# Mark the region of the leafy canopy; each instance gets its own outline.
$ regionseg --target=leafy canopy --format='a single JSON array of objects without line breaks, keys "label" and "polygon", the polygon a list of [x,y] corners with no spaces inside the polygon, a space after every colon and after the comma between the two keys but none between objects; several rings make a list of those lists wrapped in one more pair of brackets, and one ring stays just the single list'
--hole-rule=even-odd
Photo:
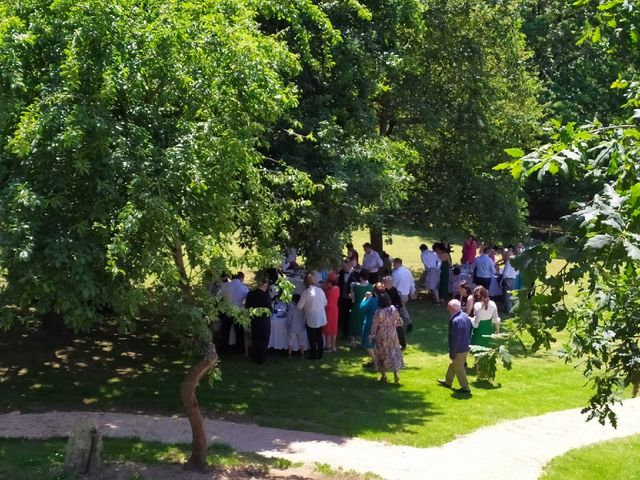
[{"label": "leafy canopy", "polygon": [[[279,231],[282,206],[271,187],[283,174],[265,167],[260,149],[266,132],[284,113],[297,105],[297,88],[289,79],[300,71],[300,58],[291,52],[282,34],[264,34],[258,19],[273,13],[276,3],[251,1],[87,0],[82,1],[2,0],[0,6],[0,189],[0,261],[6,281],[0,291],[5,321],[13,317],[14,308],[35,307],[38,312],[60,312],[74,328],[88,328],[105,305],[119,313],[125,328],[145,299],[145,283],[151,281],[167,305],[167,315],[182,335],[207,337],[203,307],[208,304],[201,280],[204,273],[218,272],[239,262],[230,247],[238,237],[249,253],[244,263],[261,266],[273,259],[272,240]],[[310,2],[279,2],[278,14],[284,21],[307,22],[323,34],[332,35],[323,13]]]}]

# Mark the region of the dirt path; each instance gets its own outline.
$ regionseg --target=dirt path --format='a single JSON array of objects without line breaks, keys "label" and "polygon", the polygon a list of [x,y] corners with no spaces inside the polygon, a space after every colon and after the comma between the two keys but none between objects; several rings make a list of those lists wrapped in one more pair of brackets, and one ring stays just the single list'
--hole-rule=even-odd
[{"label": "dirt path", "polygon": [[[360,472],[373,472],[387,479],[417,480],[465,478],[498,480],[505,479],[535,480],[540,476],[543,466],[553,458],[574,448],[606,440],[640,433],[640,398],[626,401],[616,409],[619,416],[618,430],[602,426],[595,422],[586,422],[579,409],[569,410],[504,422],[477,430],[440,447],[423,449],[313,433],[293,431],[213,420],[207,420],[207,429],[211,440],[229,444],[236,450],[286,458],[296,462],[312,463],[317,462]],[[145,440],[182,443],[190,442],[191,436],[187,420],[181,417],[165,417],[114,413],[50,412],[41,414],[25,414],[13,413],[0,415],[0,437],[43,438],[68,435],[71,426],[79,417],[90,416],[96,419],[106,437],[135,437]]]}]

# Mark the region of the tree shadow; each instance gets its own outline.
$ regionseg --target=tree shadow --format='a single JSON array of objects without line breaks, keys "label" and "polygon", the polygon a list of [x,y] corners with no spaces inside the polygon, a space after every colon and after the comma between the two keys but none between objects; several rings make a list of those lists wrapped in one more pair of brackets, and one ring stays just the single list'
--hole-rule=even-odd
[{"label": "tree shadow", "polygon": [[[153,320],[142,320],[137,334],[119,334],[114,322],[106,322],[89,333],[78,333],[62,344],[50,345],[43,341],[32,328],[10,331],[0,336],[0,382],[3,394],[0,398],[0,411],[98,410],[153,414],[183,414],[178,388],[192,362],[171,338],[162,333],[162,325]],[[222,380],[213,383],[211,388],[203,381],[198,391],[199,401],[205,415],[284,428],[345,436],[359,436],[366,432],[397,432],[424,424],[430,416],[441,414],[422,392],[379,384],[376,372],[362,369],[363,351],[342,348],[339,353],[328,355],[320,362],[287,357],[286,352],[270,352],[267,363],[261,366],[238,354],[225,355],[219,366]]]}]

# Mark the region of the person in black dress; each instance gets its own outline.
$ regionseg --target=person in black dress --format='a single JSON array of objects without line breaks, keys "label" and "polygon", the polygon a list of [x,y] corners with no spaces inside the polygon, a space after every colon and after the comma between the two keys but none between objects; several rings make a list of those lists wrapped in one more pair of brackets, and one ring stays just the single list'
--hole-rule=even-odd
[{"label": "person in black dress", "polygon": [[263,364],[266,360],[271,327],[271,298],[268,292],[269,284],[267,278],[259,280],[257,288],[249,292],[246,298],[245,305],[246,309],[259,308],[268,309],[268,313],[256,314],[251,314],[251,332],[252,346],[251,355],[253,360],[259,364]]},{"label": "person in black dress", "polygon": [[[383,280],[385,291],[388,295],[392,304],[399,312],[403,305],[402,299],[397,289],[393,285],[393,281],[391,276],[386,276]],[[396,327],[399,342],[402,350],[406,350],[406,327],[403,322],[403,325]]]},{"label": "person in black dress", "polygon": [[357,282],[359,273],[355,267],[356,261],[346,257],[343,261],[343,266],[338,275],[338,285],[340,289],[340,295],[338,304],[339,312],[339,324],[342,329],[342,338],[346,341],[349,337],[349,318],[352,306],[352,299],[350,298],[351,288],[351,284]]}]

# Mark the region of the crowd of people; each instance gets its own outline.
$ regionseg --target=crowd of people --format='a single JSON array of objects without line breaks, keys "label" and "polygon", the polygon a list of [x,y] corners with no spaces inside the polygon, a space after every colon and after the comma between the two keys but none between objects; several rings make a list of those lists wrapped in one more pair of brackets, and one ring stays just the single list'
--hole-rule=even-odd
[{"label": "crowd of people", "polygon": [[[380,372],[380,382],[386,382],[388,372],[398,383],[407,337],[413,326],[407,306],[409,300],[417,298],[416,283],[412,272],[404,266],[401,258],[391,258],[374,250],[371,244],[365,242],[361,264],[359,254],[350,243],[340,269],[327,272],[323,279],[317,272],[308,272],[304,277],[304,287],[286,307],[286,327],[289,339],[289,357],[297,350],[301,357],[316,360],[336,351],[339,335],[354,348],[362,348],[368,356],[364,366]],[[470,344],[488,346],[493,333],[499,333],[501,321],[496,303],[489,296],[491,281],[499,281],[505,310],[511,310],[511,290],[515,289],[518,273],[511,265],[511,258],[519,251],[511,245],[504,249],[493,246],[479,245],[471,235],[463,243],[461,263],[453,266],[450,243],[444,238],[429,248],[424,244],[419,247],[424,270],[420,283],[436,303],[446,303],[451,316],[449,335],[451,364],[446,377],[438,382],[448,387],[457,374],[461,392],[466,393],[470,390],[461,363],[465,364]],[[230,281],[223,282],[217,293],[223,304],[239,308],[253,309],[249,333],[222,308],[218,332],[220,351],[224,353],[229,347],[228,339],[234,334],[236,348],[260,364],[267,359],[272,308],[277,295],[267,278],[259,278],[255,289],[250,291],[243,283],[244,275],[238,272]],[[290,268],[297,268],[296,250],[289,249],[283,262]],[[498,251],[502,258],[495,259]]]}]

